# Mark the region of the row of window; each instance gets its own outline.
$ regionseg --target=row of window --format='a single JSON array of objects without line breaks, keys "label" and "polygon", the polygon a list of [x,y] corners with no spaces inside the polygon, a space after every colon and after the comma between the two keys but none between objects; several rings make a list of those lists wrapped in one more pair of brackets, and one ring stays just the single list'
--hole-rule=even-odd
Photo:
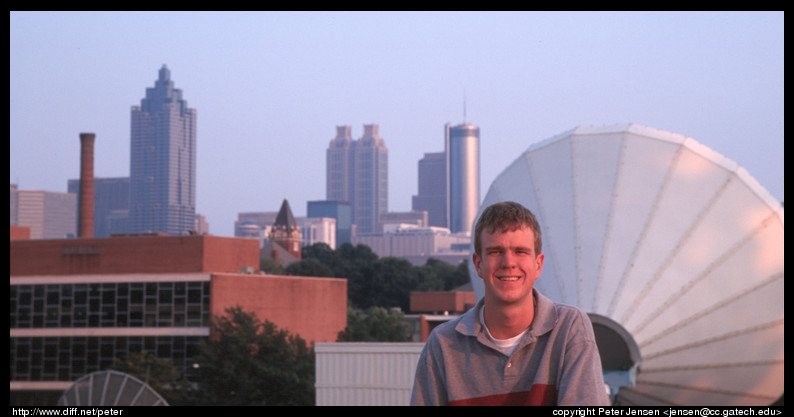
[{"label": "row of window", "polygon": [[122,358],[129,353],[146,351],[152,353],[158,358],[172,361],[175,367],[184,371],[192,369],[201,337],[197,336],[123,336],[119,337],[23,337],[10,339],[10,381],[73,381],[85,374],[109,368],[117,358]]},{"label": "row of window", "polygon": [[10,285],[10,328],[107,327],[208,327],[210,323],[209,300],[210,296],[209,281],[199,282],[98,283],[77,284]]}]

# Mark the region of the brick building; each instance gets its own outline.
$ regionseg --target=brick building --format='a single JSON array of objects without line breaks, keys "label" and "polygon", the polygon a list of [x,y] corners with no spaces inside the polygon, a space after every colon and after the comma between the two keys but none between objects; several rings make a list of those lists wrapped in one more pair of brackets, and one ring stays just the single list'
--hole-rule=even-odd
[{"label": "brick building", "polygon": [[224,314],[226,309],[237,305],[312,343],[335,341],[338,332],[346,327],[347,280],[258,274],[259,248],[256,240],[205,236],[140,236],[46,240],[10,240],[10,385],[12,405],[53,405],[60,394],[82,375],[107,368],[115,358],[130,352],[146,350],[184,369],[193,365],[198,341],[210,336],[210,317]]}]

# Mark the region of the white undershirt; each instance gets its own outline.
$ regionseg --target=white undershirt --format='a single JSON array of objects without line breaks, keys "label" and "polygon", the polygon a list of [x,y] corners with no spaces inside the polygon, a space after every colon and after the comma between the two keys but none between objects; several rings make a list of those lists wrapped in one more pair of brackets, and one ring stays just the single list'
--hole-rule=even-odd
[{"label": "white undershirt", "polygon": [[517,335],[513,337],[506,339],[497,339],[492,336],[485,323],[484,316],[484,308],[480,310],[480,320],[483,327],[486,330],[486,334],[490,340],[494,342],[494,343],[501,352],[508,356],[512,354],[516,348],[520,339],[528,330],[528,328],[523,331]]}]

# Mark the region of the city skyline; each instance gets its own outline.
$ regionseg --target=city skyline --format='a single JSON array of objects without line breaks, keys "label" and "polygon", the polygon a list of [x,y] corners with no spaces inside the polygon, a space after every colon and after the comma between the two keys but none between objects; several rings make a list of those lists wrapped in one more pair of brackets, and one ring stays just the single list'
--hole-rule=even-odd
[{"label": "city skyline", "polygon": [[389,211],[408,211],[417,192],[417,164],[423,155],[443,148],[444,125],[469,122],[481,128],[481,190],[487,189],[499,173],[532,144],[579,126],[633,123],[689,136],[745,167],[776,199],[783,201],[783,12],[669,13],[473,13],[420,12],[370,13],[361,12],[189,13],[11,12],[10,106],[11,144],[10,182],[26,190],[65,191],[69,179],[79,178],[79,132],[95,132],[95,176],[100,178],[129,176],[129,110],[152,80],[152,74],[165,64],[198,113],[196,212],[206,214],[211,234],[232,236],[237,212],[276,211],[286,195],[297,217],[306,214],[306,202],[324,199],[325,150],[337,125],[350,125],[358,138],[363,124],[377,124],[389,147]]}]

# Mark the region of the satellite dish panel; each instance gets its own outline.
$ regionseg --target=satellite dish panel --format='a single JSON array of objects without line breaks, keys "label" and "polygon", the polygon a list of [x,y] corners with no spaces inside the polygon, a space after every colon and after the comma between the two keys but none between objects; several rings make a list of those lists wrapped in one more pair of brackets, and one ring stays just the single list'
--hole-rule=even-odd
[{"label": "satellite dish panel", "polygon": [[98,371],[83,376],[74,382],[72,386],[64,392],[58,401],[57,406],[168,406],[166,400],[147,384],[140,380],[128,374],[116,371]]},{"label": "satellite dish panel", "polygon": [[[523,204],[537,216],[543,231],[544,270],[534,286],[547,296],[619,323],[635,340],[642,356],[634,387],[621,389],[617,401],[624,404],[651,405],[770,405],[784,392],[784,218],[782,206],[740,166],[688,137],[636,125],[580,127],[531,146],[494,180],[480,208],[508,199]],[[470,273],[477,298],[483,297],[484,287],[469,260]]]}]

